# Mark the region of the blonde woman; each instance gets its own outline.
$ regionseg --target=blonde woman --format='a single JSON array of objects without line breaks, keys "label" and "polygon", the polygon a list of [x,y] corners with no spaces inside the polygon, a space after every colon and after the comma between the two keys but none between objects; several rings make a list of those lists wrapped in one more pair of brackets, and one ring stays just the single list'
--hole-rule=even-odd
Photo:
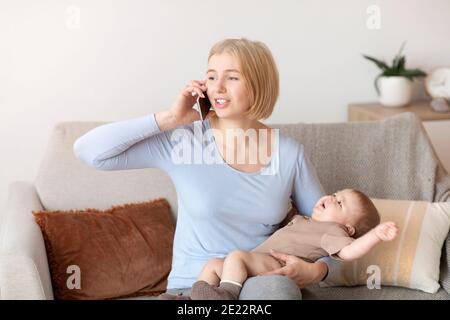
[{"label": "blonde woman", "polygon": [[[259,245],[278,229],[288,212],[292,200],[301,214],[310,214],[314,205],[325,193],[301,143],[260,122],[272,114],[279,92],[279,79],[277,67],[269,48],[263,43],[246,39],[226,39],[214,45],[210,51],[205,79],[189,81],[170,108],[164,111],[97,127],[78,139],[74,145],[74,152],[79,159],[100,170],[119,170],[155,167],[165,171],[171,178],[177,191],[178,201],[178,215],[174,241],[172,267],[168,280],[168,294],[186,295],[207,261],[213,258],[222,258],[234,250],[251,250]],[[300,288],[321,281],[327,274],[327,265],[321,260],[315,263],[308,263],[294,256],[273,252],[274,257],[284,262],[282,267],[272,272],[272,276],[252,277],[245,283],[240,297],[246,299],[301,299]],[[214,110],[202,121],[199,113],[193,106],[199,98],[204,98],[206,93]]]}]

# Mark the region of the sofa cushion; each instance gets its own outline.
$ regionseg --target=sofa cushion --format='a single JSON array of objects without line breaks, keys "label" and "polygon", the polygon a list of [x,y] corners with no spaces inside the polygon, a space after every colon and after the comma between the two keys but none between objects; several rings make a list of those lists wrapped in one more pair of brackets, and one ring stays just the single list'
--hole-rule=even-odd
[{"label": "sofa cushion", "polygon": [[35,181],[36,188],[43,206],[47,210],[67,210],[89,208],[106,209],[113,205],[119,205],[124,203],[143,202],[149,199],[166,198],[171,207],[173,217],[176,218],[177,206],[177,197],[174,185],[168,174],[161,170],[156,168],[114,171],[100,171],[85,165],[74,156],[73,146],[76,139],[88,131],[104,123],[96,122],[65,122],[57,125],[54,129]]},{"label": "sofa cushion", "polygon": [[373,199],[372,200],[380,214],[381,222],[392,221],[399,226],[399,234],[393,241],[380,243],[367,254],[358,260],[342,262],[339,272],[330,275],[322,285],[334,286],[339,285],[345,285],[349,286],[370,284],[374,286],[380,283],[383,285],[398,286],[421,290],[430,293],[436,293],[439,288],[440,259],[443,245],[447,237],[450,226],[450,203],[433,203],[422,201],[412,201]]},{"label": "sofa cushion", "polygon": [[402,113],[402,114],[378,121],[362,122],[320,123],[306,123],[288,124],[281,126],[272,126],[281,128],[281,132],[301,142],[315,167],[320,180],[327,194],[350,187],[361,191],[373,198],[390,199],[419,200],[434,202],[441,202],[450,201],[450,178],[443,168],[437,157],[419,118],[414,113]]},{"label": "sofa cushion", "polygon": [[90,209],[78,211],[46,211],[32,212],[43,233],[48,258],[55,299],[106,299],[130,296],[159,294],[166,289],[167,277],[171,267],[174,226],[168,202],[164,199],[157,199],[152,201],[115,206],[105,211]]}]

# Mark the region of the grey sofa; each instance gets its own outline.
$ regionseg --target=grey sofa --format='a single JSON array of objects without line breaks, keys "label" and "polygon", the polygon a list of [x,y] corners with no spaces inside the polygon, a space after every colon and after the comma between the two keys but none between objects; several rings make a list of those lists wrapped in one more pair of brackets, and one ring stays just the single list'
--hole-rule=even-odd
[{"label": "grey sofa", "polygon": [[[93,208],[106,209],[112,205],[163,197],[168,199],[176,219],[177,205],[176,191],[169,177],[158,169],[153,169],[105,172],[92,169],[77,160],[74,156],[72,147],[75,140],[90,129],[104,123],[97,122],[64,122],[56,125],[37,176],[34,182],[17,181],[10,184],[8,201],[0,236],[0,294],[2,299],[53,299],[52,284],[42,235],[31,214],[32,210],[78,209]],[[436,201],[450,201],[450,177],[439,162],[419,119],[414,114],[404,114],[384,120],[373,122],[321,124],[296,123],[272,126],[303,143],[318,172],[321,181],[326,191],[331,192],[347,187],[360,189],[372,197],[382,198]],[[346,288],[342,287],[328,288],[312,287],[302,290],[304,299],[449,299],[448,257],[449,239],[443,250],[441,268],[441,283],[443,287],[435,295],[402,288],[387,287],[377,290],[370,290],[365,287]]]}]

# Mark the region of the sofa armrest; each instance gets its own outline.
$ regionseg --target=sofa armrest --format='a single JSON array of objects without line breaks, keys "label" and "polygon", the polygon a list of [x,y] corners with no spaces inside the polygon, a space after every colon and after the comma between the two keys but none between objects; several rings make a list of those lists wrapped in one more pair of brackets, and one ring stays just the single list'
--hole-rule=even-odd
[{"label": "sofa armrest", "polygon": [[7,207],[3,218],[0,236],[0,299],[53,299],[53,294],[49,269],[44,241],[40,228],[36,223],[31,211],[43,209],[35,188],[31,182],[15,181],[9,185],[9,191]]}]

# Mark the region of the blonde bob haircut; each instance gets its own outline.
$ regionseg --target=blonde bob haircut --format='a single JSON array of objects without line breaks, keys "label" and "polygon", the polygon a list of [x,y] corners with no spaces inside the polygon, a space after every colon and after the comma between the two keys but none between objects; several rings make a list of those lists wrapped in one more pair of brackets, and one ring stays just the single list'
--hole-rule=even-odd
[{"label": "blonde bob haircut", "polygon": [[250,107],[244,114],[249,118],[254,120],[267,119],[272,113],[279,94],[279,73],[274,59],[269,49],[264,43],[257,41],[251,41],[244,38],[238,39],[225,39],[215,44],[209,51],[208,62],[214,54],[229,54],[238,60],[247,91],[249,95]]}]

